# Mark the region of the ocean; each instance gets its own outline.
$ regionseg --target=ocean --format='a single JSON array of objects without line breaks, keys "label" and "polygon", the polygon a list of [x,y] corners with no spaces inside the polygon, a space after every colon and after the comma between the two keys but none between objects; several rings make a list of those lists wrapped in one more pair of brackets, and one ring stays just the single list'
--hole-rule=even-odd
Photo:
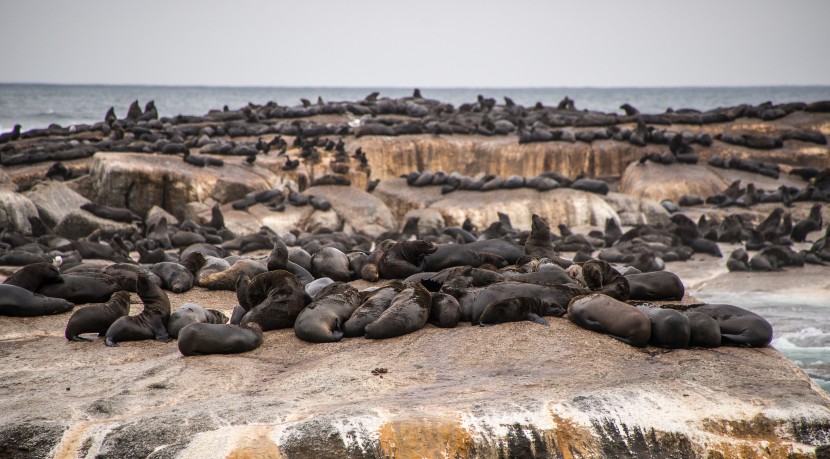
[{"label": "ocean", "polygon": [[[261,104],[273,101],[281,105],[298,105],[302,97],[314,101],[320,96],[325,100],[360,100],[373,91],[379,91],[381,96],[398,97],[412,95],[412,88],[256,87],[198,87],[0,84],[0,132],[5,132],[20,123],[24,130],[46,127],[54,123],[63,126],[102,121],[107,110],[113,106],[117,116],[124,117],[132,100],[138,100],[141,106],[153,99],[161,116],[173,116],[178,114],[201,115],[226,105],[233,109],[252,103]],[[692,108],[702,110],[748,103],[757,104],[769,101],[776,103],[830,100],[830,86],[808,87],[764,87],[610,88],[420,88],[423,96],[459,105],[466,102],[474,102],[478,94],[499,99],[506,95],[521,105],[532,105],[539,101],[548,106],[555,106],[565,95],[574,100],[576,108],[621,113],[620,105],[630,103],[645,113],[660,113],[668,109]],[[719,292],[715,295],[703,292],[690,292],[704,300],[733,303],[754,311],[769,320],[775,331],[773,345],[802,368],[824,389],[830,391],[830,292],[822,295],[779,295]]]}]

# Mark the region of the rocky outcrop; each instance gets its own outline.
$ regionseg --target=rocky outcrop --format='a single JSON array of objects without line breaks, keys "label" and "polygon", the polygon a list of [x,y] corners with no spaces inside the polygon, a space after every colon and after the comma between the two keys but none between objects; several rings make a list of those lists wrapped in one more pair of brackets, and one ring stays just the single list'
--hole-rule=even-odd
[{"label": "rocky outcrop", "polygon": [[28,220],[29,217],[35,217],[39,215],[35,206],[29,199],[22,195],[8,189],[4,189],[0,188],[0,228],[6,228],[21,231],[28,234],[31,232],[31,225]]},{"label": "rocky outcrop", "polygon": [[542,192],[527,188],[483,192],[477,191],[456,191],[442,196],[440,186],[414,187],[408,186],[404,179],[390,179],[381,182],[375,192],[398,216],[399,221],[403,221],[406,214],[414,210],[427,208],[439,212],[448,226],[459,226],[468,218],[477,226],[482,229],[498,219],[497,213],[501,212],[510,216],[514,228],[522,230],[530,230],[531,214],[536,213],[554,226],[561,223],[570,226],[604,226],[606,218],[613,218],[619,221],[619,217],[612,207],[600,195],[569,189],[558,189]]},{"label": "rocky outcrop", "polygon": [[397,220],[384,202],[374,195],[353,187],[328,185],[312,187],[304,191],[305,195],[322,197],[329,201],[340,220],[367,235],[375,237],[386,231],[392,230],[397,227]]},{"label": "rocky outcrop", "polygon": [[634,197],[650,199],[657,202],[667,199],[677,202],[682,195],[697,195],[704,199],[721,192],[731,183],[715,173],[711,167],[700,165],[665,165],[654,163],[649,161],[642,164],[636,162],[629,165],[621,177],[620,192]]},{"label": "rocky outcrop", "polygon": [[619,216],[621,225],[631,225],[646,224],[653,225],[658,224],[660,225],[668,223],[670,215],[662,205],[655,201],[650,199],[643,199],[616,192],[610,192],[604,198]]},{"label": "rocky outcrop", "polygon": [[242,198],[248,192],[272,189],[280,183],[279,177],[266,169],[233,162],[221,167],[197,167],[184,163],[179,156],[133,153],[95,153],[90,169],[97,203],[118,207],[125,207],[140,215],[145,215],[153,205],[158,205],[178,218],[184,218],[186,203],[193,201],[203,201],[209,198],[222,203]]},{"label": "rocky outcrop", "polygon": [[[550,327],[529,322],[509,323],[484,328],[465,325],[449,330],[428,326],[416,333],[388,340],[347,339],[335,344],[311,344],[298,340],[291,329],[267,332],[261,347],[247,354],[223,356],[181,357],[174,343],[146,341],[124,343],[115,350],[100,343],[67,343],[62,335],[68,314],[25,319],[0,317],[0,338],[5,344],[0,360],[0,378],[10,387],[32,388],[0,400],[0,437],[29,448],[28,457],[259,457],[478,457],[810,457],[817,446],[830,441],[830,398],[775,349],[720,348],[716,350],[634,348],[606,336],[584,330],[561,318],[550,318]],[[235,303],[234,292],[196,290],[171,297],[173,307],[190,300],[229,313]]]}]

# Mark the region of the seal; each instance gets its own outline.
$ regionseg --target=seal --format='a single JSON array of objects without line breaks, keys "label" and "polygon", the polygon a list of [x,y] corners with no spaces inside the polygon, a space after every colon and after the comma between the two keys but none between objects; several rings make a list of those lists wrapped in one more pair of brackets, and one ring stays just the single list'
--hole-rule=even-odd
[{"label": "seal", "polygon": [[461,318],[461,307],[455,297],[445,293],[436,292],[432,293],[430,314],[428,320],[431,323],[441,328],[453,328],[457,326]]},{"label": "seal", "polygon": [[483,326],[509,322],[528,321],[534,322],[543,325],[549,325],[549,322],[541,317],[547,311],[549,307],[545,302],[538,298],[524,297],[518,297],[495,301],[485,307],[479,319],[479,324]]},{"label": "seal", "polygon": [[349,337],[363,336],[365,333],[365,327],[379,318],[384,311],[389,308],[394,298],[403,290],[404,286],[402,282],[396,280],[372,292],[368,296],[343,324],[342,329],[344,336]]},{"label": "seal", "polygon": [[187,267],[175,262],[161,262],[151,266],[150,271],[161,279],[161,288],[176,293],[182,293],[190,290],[194,284],[194,275]]},{"label": "seal", "polygon": [[305,291],[308,296],[313,299],[322,289],[331,284],[336,282],[330,278],[326,277],[322,277],[311,282],[305,285],[304,288]]},{"label": "seal", "polygon": [[423,328],[426,324],[430,314],[432,301],[430,292],[420,283],[413,282],[404,285],[404,289],[396,295],[389,307],[373,322],[365,326],[365,337],[372,339],[382,339],[395,337],[414,332]]},{"label": "seal", "polygon": [[131,223],[135,221],[142,222],[143,219],[128,209],[124,208],[118,208],[89,202],[81,205],[81,209],[91,213],[96,216],[102,218],[127,223]]},{"label": "seal", "polygon": [[328,277],[338,282],[347,282],[351,280],[351,276],[349,268],[349,260],[345,253],[334,247],[324,247],[313,254],[311,260],[311,273],[315,278]]},{"label": "seal", "polygon": [[267,271],[264,265],[260,262],[255,260],[243,258],[235,262],[230,268],[206,276],[197,280],[197,285],[212,290],[225,290],[234,291],[239,277],[244,272],[249,278],[253,278]]},{"label": "seal", "polygon": [[124,316],[128,316],[130,308],[130,297],[128,292],[124,290],[114,293],[107,303],[103,303],[88,305],[75,311],[69,319],[65,329],[65,336],[67,340],[74,341],[93,341],[90,339],[79,336],[85,333],[97,333],[99,337],[104,336],[111,325],[119,318]]},{"label": "seal", "polygon": [[650,321],[651,331],[649,343],[658,347],[673,348],[685,348],[689,346],[690,336],[691,331],[690,322],[687,316],[680,312],[672,309],[666,309],[643,306],[639,306],[638,309],[646,313]]},{"label": "seal", "polygon": [[631,274],[624,276],[628,282],[630,290],[630,294],[628,299],[638,301],[679,301],[683,299],[685,292],[685,288],[681,280],[676,274],[665,271],[656,271],[654,272]]},{"label": "seal", "polygon": [[166,324],[167,330],[171,337],[178,338],[181,329],[190,324],[195,323],[222,324],[226,323],[230,320],[225,314],[220,311],[212,309],[207,309],[200,305],[193,303],[185,303],[172,312]]},{"label": "seal", "polygon": [[591,294],[575,298],[569,303],[567,316],[570,321],[583,328],[608,335],[627,344],[638,347],[645,347],[649,341],[651,333],[651,324],[648,315],[634,307],[605,295],[601,294]]},{"label": "seal", "polygon": [[248,352],[260,347],[264,335],[258,324],[252,322],[242,326],[227,324],[197,323],[190,324],[181,329],[177,343],[179,351],[185,356],[212,354],[227,354]]},{"label": "seal", "polygon": [[23,288],[14,285],[0,284],[0,315],[18,317],[31,317],[63,313],[73,309],[75,304],[69,301],[59,298],[52,298],[31,292]]},{"label": "seal", "polygon": [[54,298],[63,298],[76,304],[91,303],[102,303],[109,300],[113,293],[125,288],[117,278],[100,272],[86,272],[88,273],[63,274],[61,282],[43,284],[38,288],[37,293]]},{"label": "seal", "polygon": [[43,284],[48,283],[61,282],[62,278],[59,269],[54,264],[46,262],[38,262],[23,267],[16,271],[5,280],[2,284],[10,285],[14,285],[25,289],[31,292],[36,292]]},{"label": "seal", "polygon": [[315,300],[300,312],[294,325],[295,336],[304,341],[318,343],[341,341],[343,334],[341,326],[345,323],[360,304],[360,295],[354,287],[341,282],[335,282],[319,292]]},{"label": "seal", "polygon": [[570,285],[560,285],[550,286],[508,281],[496,283],[479,288],[472,288],[463,283],[470,278],[460,277],[442,286],[442,292],[451,294],[458,300],[462,310],[462,320],[469,321],[475,325],[479,324],[480,316],[488,305],[497,301],[522,297],[532,297],[541,299],[547,306],[547,310],[539,315],[560,317],[565,314],[568,303],[576,296],[587,294],[590,290]]},{"label": "seal", "polygon": [[708,304],[696,307],[690,310],[708,315],[717,321],[720,328],[722,345],[758,347],[765,347],[771,342],[773,335],[772,326],[762,317],[752,312],[733,305],[723,304]]},{"label": "seal", "polygon": [[388,279],[403,279],[411,275],[424,271],[425,257],[429,254],[435,253],[438,247],[430,242],[422,240],[415,240],[396,243],[387,250],[380,259],[377,266],[380,277]]},{"label": "seal", "polygon": [[311,256],[304,249],[292,247],[290,250],[281,238],[274,242],[272,250],[266,260],[266,267],[268,271],[280,270],[286,270],[296,275],[303,285],[306,285],[314,280],[314,276],[308,271],[311,269]]},{"label": "seal", "polygon": [[552,234],[549,223],[536,214],[532,214],[532,221],[531,232],[526,241],[524,247],[525,254],[536,257],[543,257],[548,258],[553,261],[562,268],[567,268],[571,263],[559,257],[559,255],[552,242]]},{"label": "seal", "polygon": [[143,274],[149,277],[155,285],[161,286],[162,282],[160,278],[149,270],[149,269],[139,265],[126,263],[117,263],[108,265],[100,271],[104,273],[119,279],[125,290],[132,292],[137,292],[137,281],[139,276]]},{"label": "seal", "polygon": [[245,289],[244,303],[240,300],[240,305],[249,311],[241,318],[240,326],[254,321],[265,331],[292,327],[301,311],[306,304],[306,295],[302,284],[296,276],[286,270],[277,270],[263,273],[253,278]]},{"label": "seal", "polygon": [[715,348],[721,346],[721,334],[720,327],[717,320],[706,314],[692,310],[684,311],[689,321],[690,331],[689,346],[694,347]]},{"label": "seal", "polygon": [[118,346],[117,342],[124,341],[155,339],[162,342],[168,342],[172,340],[165,327],[170,315],[170,303],[169,299],[162,289],[154,284],[148,277],[143,275],[138,278],[138,294],[144,305],[143,311],[135,316],[126,316],[118,318],[108,329],[105,336],[105,344],[111,347]]}]

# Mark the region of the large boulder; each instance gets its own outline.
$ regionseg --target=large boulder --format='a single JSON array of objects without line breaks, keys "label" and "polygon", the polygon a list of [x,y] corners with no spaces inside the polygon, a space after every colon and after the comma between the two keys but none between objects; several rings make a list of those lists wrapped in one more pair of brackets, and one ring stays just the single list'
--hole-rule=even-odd
[{"label": "large boulder", "polygon": [[443,199],[440,186],[414,187],[408,186],[405,179],[401,178],[389,178],[381,181],[372,194],[384,202],[393,213],[398,221],[402,221],[407,213],[413,210],[427,208],[433,203]]},{"label": "large boulder", "polygon": [[730,182],[715,173],[711,167],[702,165],[691,165],[679,164],[667,165],[659,164],[648,161],[642,164],[634,162],[628,166],[622,176],[620,186],[620,192],[634,197],[650,199],[657,202],[667,199],[677,202],[682,195],[697,195],[704,199],[719,193],[728,187]]},{"label": "large boulder", "polygon": [[41,219],[49,226],[54,227],[70,214],[74,212],[80,211],[80,207],[90,201],[72,189],[64,182],[48,180],[39,182],[30,190],[24,193],[34,204],[37,208]]},{"label": "large boulder", "polygon": [[354,187],[325,185],[327,186],[317,186],[306,189],[303,193],[309,196],[317,196],[327,199],[331,204],[338,217],[357,231],[372,237],[376,237],[387,231],[394,230],[397,226],[397,221],[388,207],[376,196]]},{"label": "large boulder", "polygon": [[95,153],[90,170],[98,203],[118,207],[126,207],[139,215],[145,215],[153,205],[158,205],[178,218],[184,218],[187,202],[202,201],[211,198],[218,202],[223,203],[242,198],[247,192],[271,189],[280,183],[280,177],[265,168],[228,161],[223,167],[197,167],[183,162],[180,156],[135,153]]},{"label": "large boulder", "polygon": [[666,209],[659,203],[650,199],[643,199],[615,192],[610,192],[604,198],[612,208],[616,211],[619,216],[621,225],[626,225],[631,226],[641,224],[666,224],[670,219],[670,215]]},{"label": "large boulder", "polygon": [[19,231],[27,234],[31,233],[31,226],[28,220],[29,217],[38,217],[38,212],[36,206],[26,197],[8,189],[4,189],[0,188],[0,228],[6,228]]},{"label": "large boulder", "polygon": [[11,191],[16,191],[18,187],[8,174],[4,170],[0,169],[0,189],[3,189]]}]

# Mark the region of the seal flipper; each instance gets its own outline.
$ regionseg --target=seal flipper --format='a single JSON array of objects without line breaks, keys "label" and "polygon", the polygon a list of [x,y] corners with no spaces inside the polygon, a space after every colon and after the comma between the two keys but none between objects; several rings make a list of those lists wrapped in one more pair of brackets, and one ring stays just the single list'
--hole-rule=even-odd
[{"label": "seal flipper", "polygon": [[105,345],[109,347],[117,347],[119,346],[117,342],[114,341],[110,338],[106,338],[105,341]]},{"label": "seal flipper", "polygon": [[528,320],[532,322],[547,326],[550,326],[550,323],[545,319],[534,313],[529,313],[527,319]]},{"label": "seal flipper", "polygon": [[634,347],[639,347],[641,348],[646,347],[646,343],[641,344],[639,343],[635,343],[630,339],[610,334],[607,335],[611,337],[624,343]]},{"label": "seal flipper", "polygon": [[70,338],[71,341],[80,342],[89,342],[93,341],[92,339],[81,337],[80,335],[76,335],[71,337]]},{"label": "seal flipper", "polygon": [[238,306],[233,309],[232,315],[230,320],[230,324],[236,325],[240,324],[244,315],[248,312],[243,306]]}]

